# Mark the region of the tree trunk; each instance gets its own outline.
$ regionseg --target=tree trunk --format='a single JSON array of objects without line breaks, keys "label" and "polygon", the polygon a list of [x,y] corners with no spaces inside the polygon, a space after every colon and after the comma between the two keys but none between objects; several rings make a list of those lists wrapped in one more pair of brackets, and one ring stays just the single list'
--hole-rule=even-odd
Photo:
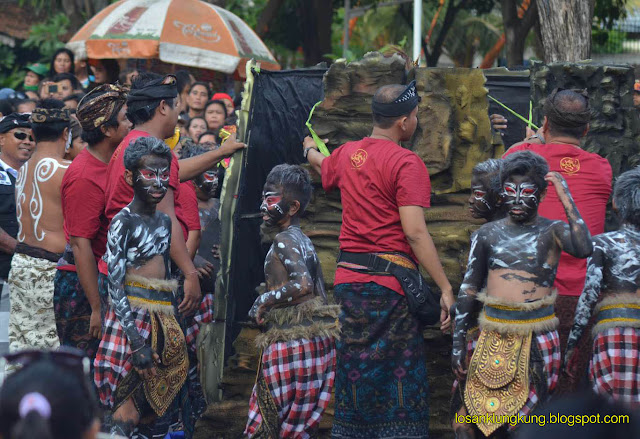
[{"label": "tree trunk", "polygon": [[455,1],[451,0],[448,4],[443,24],[433,45],[431,51],[429,51],[424,38],[422,38],[423,44],[423,48],[425,51],[426,62],[428,67],[433,67],[437,66],[440,57],[442,53],[443,45],[447,35],[453,23],[458,12],[467,5],[467,0],[462,0],[456,5]]},{"label": "tree trunk", "polygon": [[269,0],[259,17],[255,31],[261,38],[264,37],[268,30],[270,22],[276,17],[278,10],[283,4],[285,0]]},{"label": "tree trunk", "polygon": [[332,23],[333,9],[327,6],[326,0],[304,0],[299,2],[298,12],[302,34],[302,44],[305,66],[312,66],[324,61],[328,61],[326,55],[331,53],[332,49],[331,42],[331,27]]},{"label": "tree trunk", "polygon": [[501,0],[501,5],[506,43],[507,64],[510,69],[522,65],[524,61],[524,53],[526,38],[531,28],[536,22],[538,17],[537,10],[537,0],[532,0],[529,2],[523,1],[520,7],[521,11],[517,11],[519,7],[516,0]]},{"label": "tree trunk", "polygon": [[546,63],[561,61],[575,62],[589,58],[591,53],[591,28],[594,4],[594,0],[537,0],[542,39]]}]

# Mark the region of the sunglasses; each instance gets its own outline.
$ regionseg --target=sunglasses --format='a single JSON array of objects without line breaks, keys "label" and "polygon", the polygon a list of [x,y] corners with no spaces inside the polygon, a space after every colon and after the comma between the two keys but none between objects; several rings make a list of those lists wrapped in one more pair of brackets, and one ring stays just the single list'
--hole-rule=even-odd
[{"label": "sunglasses", "polygon": [[33,136],[24,132],[14,132],[13,134],[16,139],[23,141],[28,137],[30,142],[34,142],[34,140]]}]

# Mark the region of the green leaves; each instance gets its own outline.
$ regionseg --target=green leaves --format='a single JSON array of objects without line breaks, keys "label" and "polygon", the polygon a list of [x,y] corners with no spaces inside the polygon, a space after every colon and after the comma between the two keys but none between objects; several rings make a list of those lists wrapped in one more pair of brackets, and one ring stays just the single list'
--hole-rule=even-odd
[{"label": "green leaves", "polygon": [[68,17],[63,13],[59,13],[50,17],[46,22],[33,25],[30,31],[29,37],[23,44],[24,47],[31,48],[35,48],[39,49],[43,62],[49,62],[55,51],[59,48],[64,47],[64,43],[61,42],[61,37],[67,33],[70,23]]}]

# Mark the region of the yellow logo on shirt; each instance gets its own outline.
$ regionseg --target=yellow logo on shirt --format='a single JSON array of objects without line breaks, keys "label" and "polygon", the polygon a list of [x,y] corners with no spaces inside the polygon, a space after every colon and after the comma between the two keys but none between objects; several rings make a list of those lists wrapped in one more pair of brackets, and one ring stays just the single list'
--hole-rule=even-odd
[{"label": "yellow logo on shirt", "polygon": [[362,166],[366,161],[368,157],[368,153],[364,150],[362,149],[358,149],[350,157],[352,165],[356,168],[358,168]]},{"label": "yellow logo on shirt", "polygon": [[570,175],[576,174],[580,169],[580,163],[578,159],[569,157],[565,157],[560,160],[560,169]]}]

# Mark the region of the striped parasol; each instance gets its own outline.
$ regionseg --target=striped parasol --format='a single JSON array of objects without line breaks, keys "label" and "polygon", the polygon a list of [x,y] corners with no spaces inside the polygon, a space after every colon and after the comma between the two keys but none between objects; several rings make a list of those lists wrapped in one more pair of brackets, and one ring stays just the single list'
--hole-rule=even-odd
[{"label": "striped parasol", "polygon": [[255,59],[266,69],[279,70],[280,66],[263,42],[249,26],[234,14],[220,7],[198,0],[122,0],[107,7],[97,14],[76,33],[67,44],[78,59],[129,58],[159,58],[162,62],[213,70],[229,74],[236,72],[244,73],[244,66],[249,59]]}]

